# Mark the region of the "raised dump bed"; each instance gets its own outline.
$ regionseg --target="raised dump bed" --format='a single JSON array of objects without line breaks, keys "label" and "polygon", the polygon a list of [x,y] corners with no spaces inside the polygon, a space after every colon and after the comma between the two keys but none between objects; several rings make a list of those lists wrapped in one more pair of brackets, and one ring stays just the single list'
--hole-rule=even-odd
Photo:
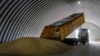
[{"label": "raised dump bed", "polygon": [[82,13],[76,13],[74,14],[73,14],[67,17],[60,20],[49,25],[45,26],[42,32],[40,37],[43,38],[51,39],[56,40],[62,40],[71,33],[78,27],[84,23],[85,22],[84,18],[84,14]]}]

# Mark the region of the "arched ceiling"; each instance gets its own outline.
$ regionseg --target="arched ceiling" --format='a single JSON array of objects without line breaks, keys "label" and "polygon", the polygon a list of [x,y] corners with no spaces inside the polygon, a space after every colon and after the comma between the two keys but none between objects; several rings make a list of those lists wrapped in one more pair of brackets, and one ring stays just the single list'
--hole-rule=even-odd
[{"label": "arched ceiling", "polygon": [[[27,36],[39,37],[44,26],[52,23],[53,22],[54,22],[68,16],[68,15],[79,12],[84,12],[85,17],[86,21],[91,22],[99,26],[100,22],[98,21],[100,21],[99,16],[100,18],[100,5],[99,7],[100,3],[100,0],[4,0],[0,0],[0,42],[5,42],[10,41],[16,39],[20,37]],[[80,1],[80,3],[78,2]]]}]

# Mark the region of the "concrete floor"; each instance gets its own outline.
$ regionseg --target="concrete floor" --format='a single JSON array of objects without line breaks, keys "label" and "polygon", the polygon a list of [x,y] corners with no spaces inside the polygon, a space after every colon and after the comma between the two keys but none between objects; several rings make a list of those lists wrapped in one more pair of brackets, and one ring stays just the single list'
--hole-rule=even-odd
[{"label": "concrete floor", "polygon": [[[74,48],[66,52],[62,53],[53,54],[45,55],[14,55],[16,54],[12,55],[13,54],[9,55],[5,55],[6,56],[100,56],[100,42],[90,42],[89,44],[83,45],[76,45],[72,47]],[[4,56],[4,55],[0,55],[0,56]]]},{"label": "concrete floor", "polygon": [[100,56],[100,42],[90,42],[89,44],[85,45],[80,45],[74,46],[74,48],[73,49],[69,51],[64,53],[55,54],[49,55],[45,55],[48,56]]}]

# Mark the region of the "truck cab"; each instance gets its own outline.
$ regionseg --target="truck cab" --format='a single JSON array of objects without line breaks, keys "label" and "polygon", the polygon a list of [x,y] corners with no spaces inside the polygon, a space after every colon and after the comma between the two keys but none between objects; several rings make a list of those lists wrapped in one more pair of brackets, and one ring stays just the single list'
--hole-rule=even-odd
[{"label": "truck cab", "polygon": [[79,41],[81,44],[85,44],[89,42],[89,38],[88,29],[84,29],[86,28],[82,29],[79,29],[79,35],[78,33]]}]

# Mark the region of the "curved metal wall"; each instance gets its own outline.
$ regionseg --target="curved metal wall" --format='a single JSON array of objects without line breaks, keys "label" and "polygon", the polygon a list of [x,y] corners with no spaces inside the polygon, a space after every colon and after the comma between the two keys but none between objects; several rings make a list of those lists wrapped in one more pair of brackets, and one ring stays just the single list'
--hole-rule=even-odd
[{"label": "curved metal wall", "polygon": [[[18,38],[22,36],[35,36],[33,35],[38,33],[37,32],[39,24],[41,24],[41,20],[42,20],[41,18],[44,14],[45,13],[52,8],[53,8],[61,4],[62,4],[62,0],[61,1],[59,0],[60,1],[56,0],[0,0],[0,41],[1,43],[4,42],[10,41]],[[64,0],[63,1],[64,3]]]},{"label": "curved metal wall", "polygon": [[[42,22],[44,22],[48,20],[47,18],[49,18],[53,18],[49,16],[49,17],[48,16],[48,14],[52,11],[53,13],[52,9],[58,10],[56,9],[59,8],[60,5],[63,10],[59,10],[57,11],[60,16],[64,15],[63,14],[61,15],[59,11],[61,11],[65,10],[64,12],[66,17],[66,14],[68,14],[68,12],[71,13],[71,11],[75,10],[72,7],[74,7],[74,5],[76,6],[75,9],[77,11],[78,5],[76,5],[75,4],[71,5],[72,6],[71,8],[69,7],[71,6],[67,7],[68,11],[67,9],[66,11],[66,4],[70,4],[68,3],[72,4],[74,2],[81,1],[88,1],[89,4],[90,2],[90,1],[95,2],[97,2],[93,4],[97,4],[99,5],[100,0],[0,0],[0,42],[3,43],[1,42],[6,42],[17,39],[18,38],[25,36],[33,36],[33,37],[37,35],[39,35],[40,29],[42,25],[40,24],[43,24],[41,23],[46,24]],[[87,5],[83,4],[80,6],[84,5],[82,9],[84,9],[85,13],[86,12],[89,11],[87,10],[85,12],[85,9],[88,9],[86,6]],[[88,6],[92,7],[89,9],[90,10],[91,10],[91,9],[92,8],[94,8],[95,9],[95,7],[90,6],[90,5]],[[56,16],[56,17],[58,16],[53,14],[52,16]],[[52,20],[56,20],[58,19],[54,19]],[[64,4],[65,6],[65,7],[63,6]],[[73,9],[73,10],[71,10],[69,9]],[[46,17],[46,18],[43,17],[47,16]],[[98,22],[100,21],[98,20],[97,20]],[[98,10],[96,10],[94,10],[96,11]],[[89,15],[88,13],[87,15]],[[100,15],[99,13],[98,15]],[[99,7],[96,7],[97,8]]]}]

